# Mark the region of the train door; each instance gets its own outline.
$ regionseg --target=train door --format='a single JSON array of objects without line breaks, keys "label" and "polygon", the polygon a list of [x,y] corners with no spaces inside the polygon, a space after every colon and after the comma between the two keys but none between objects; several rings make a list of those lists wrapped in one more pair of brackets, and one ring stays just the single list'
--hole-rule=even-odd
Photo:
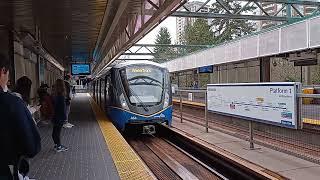
[{"label": "train door", "polygon": [[99,90],[98,92],[99,86],[99,80],[96,80],[95,90],[96,94],[95,99],[98,104]]},{"label": "train door", "polygon": [[94,100],[96,100],[96,81],[93,81],[93,90],[92,88],[93,96]]},{"label": "train door", "polygon": [[101,95],[100,91],[101,83],[100,85],[101,82],[99,78],[98,82],[98,86],[97,93],[98,91],[98,96],[97,99],[98,97],[97,103],[98,101],[98,105],[100,105],[100,99]]},{"label": "train door", "polygon": [[100,99],[101,103],[100,106],[103,110],[104,107],[105,101],[105,92],[104,94],[105,88],[105,82],[104,78],[102,79],[101,80],[100,94],[101,94]]},{"label": "train door", "polygon": [[108,74],[105,78],[106,83],[105,86],[105,93],[106,107],[111,105],[110,100],[110,95],[109,91],[110,85],[110,74]]}]

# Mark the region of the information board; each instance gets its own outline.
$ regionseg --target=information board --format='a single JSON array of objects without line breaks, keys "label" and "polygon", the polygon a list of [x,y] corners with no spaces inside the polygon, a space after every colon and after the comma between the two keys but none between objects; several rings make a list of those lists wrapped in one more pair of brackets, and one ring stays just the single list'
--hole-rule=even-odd
[{"label": "information board", "polygon": [[209,65],[211,66],[207,66],[199,67],[198,70],[199,73],[212,73],[213,71],[213,65]]},{"label": "information board", "polygon": [[71,73],[73,75],[89,75],[90,73],[90,65],[88,64],[72,64]]},{"label": "information board", "polygon": [[296,96],[299,83],[283,82],[285,83],[247,83],[225,84],[209,84],[207,87],[207,96],[208,110],[217,113],[239,117],[250,120],[292,128],[297,128],[297,109],[296,107],[297,103]]}]

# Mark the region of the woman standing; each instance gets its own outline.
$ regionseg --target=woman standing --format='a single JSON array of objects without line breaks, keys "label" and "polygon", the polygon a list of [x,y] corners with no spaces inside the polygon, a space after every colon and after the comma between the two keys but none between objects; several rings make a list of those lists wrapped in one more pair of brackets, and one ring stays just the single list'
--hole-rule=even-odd
[{"label": "woman standing", "polygon": [[[27,107],[30,112],[31,115],[33,115],[36,110],[37,112],[37,108],[34,108],[30,106],[30,97],[32,82],[27,76],[22,76],[24,77],[19,78],[16,83],[16,86],[14,90],[11,94],[20,98],[24,101]],[[34,123],[37,124],[34,118],[33,119]]]},{"label": "woman standing", "polygon": [[53,127],[52,137],[55,144],[54,149],[57,152],[67,151],[69,149],[61,144],[61,141],[60,136],[63,125],[67,115],[66,116],[66,111],[65,92],[66,92],[65,88],[64,81],[60,79],[57,79],[55,84],[53,102],[54,100],[54,114],[52,119]]}]

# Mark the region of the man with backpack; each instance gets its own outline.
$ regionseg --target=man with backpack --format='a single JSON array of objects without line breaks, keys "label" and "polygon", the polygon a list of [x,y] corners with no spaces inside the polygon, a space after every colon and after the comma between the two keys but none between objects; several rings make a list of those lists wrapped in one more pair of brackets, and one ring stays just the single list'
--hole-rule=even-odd
[{"label": "man with backpack", "polygon": [[[39,133],[30,113],[25,104],[21,99],[9,93],[4,91],[8,81],[9,75],[9,70],[10,64],[4,55],[0,55],[0,114],[1,118],[0,135],[0,141],[2,145],[0,149],[0,179],[9,180],[14,179],[18,179],[18,172],[21,167],[23,167],[18,165],[23,165],[24,169],[27,170],[28,164],[25,158],[32,158],[40,151],[41,147],[41,141]],[[22,173],[26,175],[27,171]]]}]

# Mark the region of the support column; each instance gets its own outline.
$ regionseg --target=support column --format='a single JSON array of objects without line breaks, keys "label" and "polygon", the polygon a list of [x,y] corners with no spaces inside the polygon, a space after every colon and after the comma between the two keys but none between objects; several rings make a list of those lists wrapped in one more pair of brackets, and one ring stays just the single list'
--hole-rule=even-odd
[{"label": "support column", "polygon": [[270,82],[270,58],[268,57],[264,58],[260,58],[260,82]]},{"label": "support column", "polygon": [[311,80],[312,82],[311,75],[311,67],[310,66],[306,66],[304,67],[304,71],[305,83],[304,81],[305,85],[311,85],[312,84]]}]

